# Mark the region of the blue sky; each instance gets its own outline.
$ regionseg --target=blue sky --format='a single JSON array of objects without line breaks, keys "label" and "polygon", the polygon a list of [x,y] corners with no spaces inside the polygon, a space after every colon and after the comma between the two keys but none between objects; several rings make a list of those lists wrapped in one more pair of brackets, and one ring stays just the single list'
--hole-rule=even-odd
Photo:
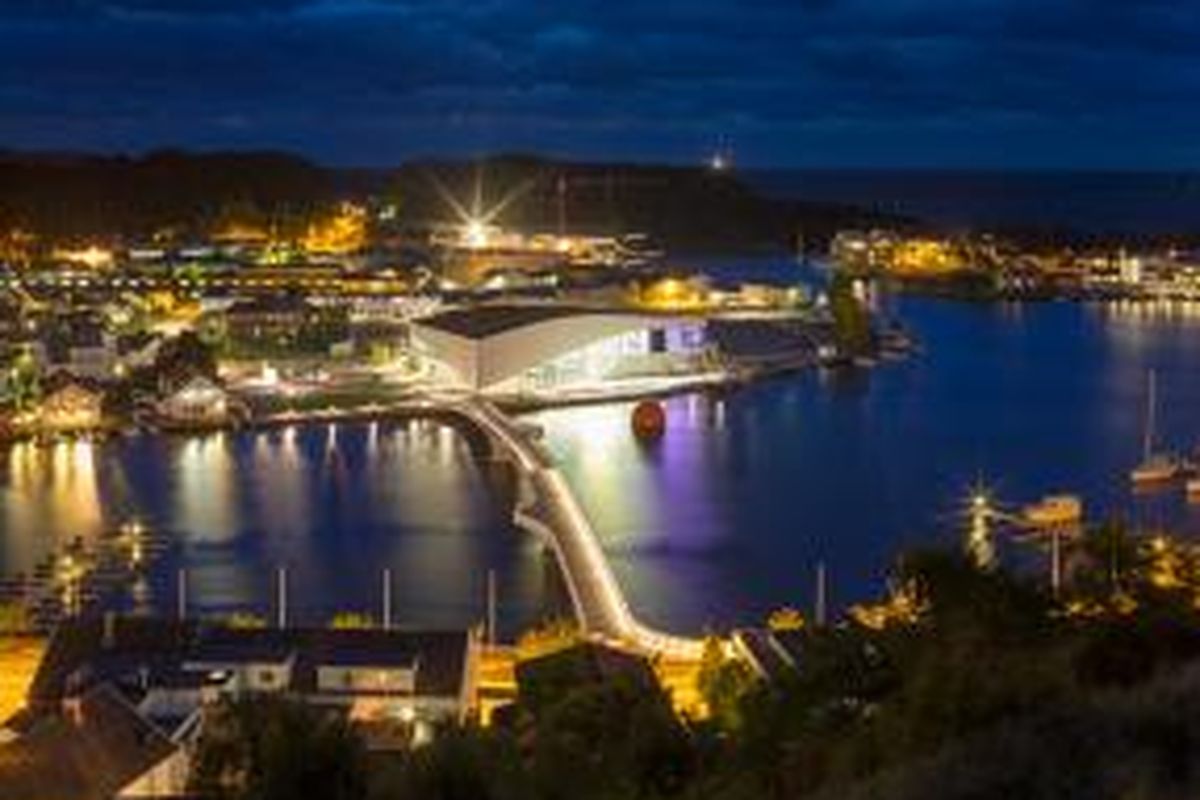
[{"label": "blue sky", "polygon": [[0,147],[140,151],[160,147],[288,149],[335,164],[385,165],[418,155],[529,151],[580,158],[697,161],[723,137],[732,142],[740,163],[759,166],[871,166],[1200,168],[1200,3],[1188,0],[666,0],[651,2],[596,0],[8,0],[0,5]]}]

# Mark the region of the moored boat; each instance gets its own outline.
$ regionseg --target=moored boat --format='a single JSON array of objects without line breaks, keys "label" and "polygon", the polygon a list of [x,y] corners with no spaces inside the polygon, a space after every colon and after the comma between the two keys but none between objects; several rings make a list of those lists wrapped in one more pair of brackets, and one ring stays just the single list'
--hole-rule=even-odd
[{"label": "moored boat", "polygon": [[1143,457],[1141,462],[1130,471],[1130,478],[1136,487],[1146,488],[1169,482],[1181,476],[1184,470],[1182,462],[1172,454],[1155,451],[1156,393],[1156,375],[1152,369],[1148,376],[1148,388],[1147,407],[1143,439]]},{"label": "moored boat", "polygon": [[1159,453],[1151,455],[1131,470],[1130,475],[1131,479],[1135,485],[1146,486],[1169,482],[1180,476],[1182,471],[1180,462],[1171,455]]}]

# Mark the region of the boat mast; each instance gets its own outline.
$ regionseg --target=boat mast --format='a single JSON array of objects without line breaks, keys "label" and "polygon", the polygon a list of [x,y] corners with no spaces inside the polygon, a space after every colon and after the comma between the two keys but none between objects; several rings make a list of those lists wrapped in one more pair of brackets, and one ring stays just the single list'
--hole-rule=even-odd
[{"label": "boat mast", "polygon": [[1145,459],[1149,460],[1153,451],[1155,433],[1156,397],[1156,374],[1152,368],[1148,374],[1148,393],[1147,412],[1143,446]]}]

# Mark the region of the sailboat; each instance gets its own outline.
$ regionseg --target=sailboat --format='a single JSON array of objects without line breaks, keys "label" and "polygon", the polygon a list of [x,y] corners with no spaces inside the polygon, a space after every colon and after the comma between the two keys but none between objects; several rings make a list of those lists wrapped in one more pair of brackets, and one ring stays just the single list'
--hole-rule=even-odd
[{"label": "sailboat", "polygon": [[1200,478],[1188,478],[1186,485],[1186,498],[1189,503],[1200,503]]},{"label": "sailboat", "polygon": [[1148,398],[1143,443],[1143,460],[1131,471],[1130,476],[1135,486],[1148,486],[1169,481],[1177,477],[1181,471],[1181,464],[1169,453],[1154,452],[1156,412],[1156,374],[1152,369],[1148,376]]}]

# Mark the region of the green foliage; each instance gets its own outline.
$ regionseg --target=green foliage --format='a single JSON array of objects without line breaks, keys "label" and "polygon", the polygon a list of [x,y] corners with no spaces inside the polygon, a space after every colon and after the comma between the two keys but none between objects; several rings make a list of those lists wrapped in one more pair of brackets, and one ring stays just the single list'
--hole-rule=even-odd
[{"label": "green foliage", "polygon": [[513,739],[500,733],[471,726],[447,726],[438,732],[431,744],[381,761],[371,777],[369,792],[371,800],[507,800],[519,800],[528,796],[528,782],[523,769],[520,752]]},{"label": "green foliage", "polygon": [[532,720],[533,745],[530,768],[536,795],[545,798],[662,796],[680,789],[688,773],[690,757],[687,738],[666,697],[623,674],[604,681],[576,688]]},{"label": "green foliage", "polygon": [[1051,604],[1048,598],[1033,585],[1018,580],[1003,570],[982,570],[957,551],[914,551],[901,559],[896,579],[902,584],[914,586],[921,602],[928,606],[932,630],[950,635],[961,634],[1023,639],[1044,633],[1050,621]]},{"label": "green foliage", "polygon": [[829,290],[830,310],[833,316],[835,336],[842,351],[849,355],[862,355],[870,352],[872,345],[872,335],[870,318],[867,310],[854,294],[854,277],[842,271],[837,271],[834,275]]},{"label": "green foliage", "polygon": [[42,392],[39,371],[35,360],[28,351],[23,351],[15,357],[9,369],[8,381],[8,389],[11,396],[14,408],[18,411],[27,411],[33,408],[41,398]]},{"label": "green foliage", "polygon": [[973,736],[954,741],[931,758],[910,762],[900,768],[877,773],[850,786],[831,786],[814,795],[819,800],[864,800],[876,798],[916,800],[934,796],[946,800],[1125,800],[1129,798],[1195,797],[1200,790],[1200,773],[1194,766],[1200,759],[1200,676],[1194,668],[1169,675],[1136,691],[1104,692],[1079,700],[1058,703]]},{"label": "green foliage", "polygon": [[[679,721],[643,660],[586,644],[555,652],[518,667],[519,697],[492,729],[450,726],[425,747],[389,758],[371,777],[371,798],[587,800],[614,798],[919,798],[1111,798],[1200,796],[1200,640],[1190,553],[1169,544],[1132,541],[1119,526],[1103,526],[1069,547],[1072,565],[1061,602],[1048,595],[1041,575],[1027,581],[1001,570],[980,570],[957,553],[913,552],[900,563],[895,578],[919,598],[922,612],[902,623],[872,628],[853,622],[787,631],[799,668],[766,683],[712,640],[706,645],[699,685],[713,715],[696,725]],[[266,797],[251,778],[262,765],[284,763],[243,754],[273,751],[260,742],[284,728],[256,721],[241,726],[253,745],[231,746],[216,727],[202,773],[219,787],[240,787],[238,797]],[[347,796],[317,789],[315,782],[303,796]],[[1072,612],[1085,600],[1100,612]],[[1126,600],[1104,605],[1116,593]]]},{"label": "green foliage", "polygon": [[318,797],[324,800],[355,800],[366,796],[365,754],[360,741],[339,713],[273,697],[260,697],[250,700],[228,701],[210,711],[194,758],[191,789],[197,796],[227,800],[290,800],[301,797]]},{"label": "green foliage", "polygon": [[756,680],[754,675],[746,664],[739,659],[730,658],[724,653],[719,639],[712,637],[706,639],[698,681],[699,690],[707,705],[712,719],[722,730],[738,730],[742,724],[742,705],[747,695],[755,688]]},{"label": "green foliage", "polygon": [[187,331],[163,343],[155,362],[155,371],[159,374],[172,374],[199,375],[215,379],[217,372],[217,361],[214,348],[194,332]]}]

